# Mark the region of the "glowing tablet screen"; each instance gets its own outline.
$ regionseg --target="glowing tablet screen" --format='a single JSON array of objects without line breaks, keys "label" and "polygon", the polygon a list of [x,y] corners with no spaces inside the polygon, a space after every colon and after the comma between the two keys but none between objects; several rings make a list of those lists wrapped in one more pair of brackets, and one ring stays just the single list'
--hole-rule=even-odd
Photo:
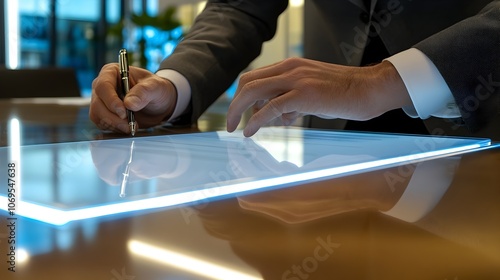
[{"label": "glowing tablet screen", "polygon": [[[89,141],[16,147],[0,148],[0,157],[9,161],[10,155],[17,153],[17,196],[16,214],[57,225],[61,225],[73,221],[141,210],[158,208],[246,193],[285,187],[419,161],[460,153],[469,152],[491,144],[489,139],[479,139],[364,133],[341,131],[328,131],[294,128],[269,127],[260,130],[253,138],[245,138],[240,131],[234,133],[218,132],[130,138],[113,140]],[[7,189],[0,189],[0,209],[8,210]],[[0,177],[3,182],[8,181],[7,174],[3,173]]]}]

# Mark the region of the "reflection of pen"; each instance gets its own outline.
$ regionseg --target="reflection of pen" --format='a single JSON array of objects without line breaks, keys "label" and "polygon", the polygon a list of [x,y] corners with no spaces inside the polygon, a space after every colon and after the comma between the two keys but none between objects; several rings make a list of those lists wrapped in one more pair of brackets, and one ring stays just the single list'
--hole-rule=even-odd
[{"label": "reflection of pen", "polygon": [[[122,48],[119,52],[119,68],[120,70],[121,82],[122,98],[124,98],[126,94],[128,94],[130,88],[129,81],[129,70],[128,57],[127,50]],[[136,130],[136,126],[134,112],[127,109],[127,116],[132,137],[133,135],[134,137]]]},{"label": "reflection of pen", "polygon": [[123,173],[123,177],[121,185],[120,193],[120,197],[125,197],[126,195],[126,186],[127,184],[130,171],[130,166],[132,162],[133,158],[133,153],[135,141],[132,141],[130,148],[129,161],[128,161],[124,172]]}]

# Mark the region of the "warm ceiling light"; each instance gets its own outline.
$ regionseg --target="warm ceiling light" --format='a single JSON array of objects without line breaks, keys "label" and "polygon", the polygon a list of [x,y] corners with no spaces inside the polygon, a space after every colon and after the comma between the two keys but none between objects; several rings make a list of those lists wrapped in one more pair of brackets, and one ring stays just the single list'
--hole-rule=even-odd
[{"label": "warm ceiling light", "polygon": [[262,278],[246,274],[236,270],[231,269],[227,267],[197,258],[155,246],[136,240],[130,240],[128,243],[129,250],[134,254],[160,263],[175,267],[182,270],[195,274],[207,277],[213,279],[227,279],[250,280],[261,280]]}]

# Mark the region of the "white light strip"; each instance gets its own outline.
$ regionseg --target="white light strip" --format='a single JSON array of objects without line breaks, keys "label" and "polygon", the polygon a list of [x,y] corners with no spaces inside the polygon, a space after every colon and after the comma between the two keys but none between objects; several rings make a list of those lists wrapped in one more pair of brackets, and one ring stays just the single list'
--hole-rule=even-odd
[{"label": "white light strip", "polygon": [[302,7],[304,4],[304,0],[290,0],[289,3],[291,7]]},{"label": "white light strip", "polygon": [[29,252],[25,249],[23,248],[19,248],[17,251],[17,255],[16,260],[20,263],[27,263],[29,261],[30,257]]},{"label": "white light strip", "polygon": [[6,12],[5,23],[6,36],[7,40],[6,45],[6,49],[7,67],[11,69],[15,69],[19,67],[19,57],[20,53],[19,42],[19,14],[18,1],[5,1]]},{"label": "white light strip", "polygon": [[183,254],[155,246],[136,240],[130,240],[128,243],[128,249],[133,253],[139,256],[186,271],[190,273],[207,277],[213,279],[227,279],[250,280],[260,280],[263,278],[253,276],[207,261],[196,258]]},{"label": "white light strip", "polygon": [[21,145],[21,138],[20,123],[18,119],[16,118],[12,118],[9,123],[9,143],[8,141],[9,146],[10,160],[13,161],[20,161],[21,157],[20,155]]},{"label": "white light strip", "polygon": [[[8,179],[13,179],[16,198],[17,201],[15,209],[16,215],[18,211],[19,213],[21,198],[21,129],[19,120],[16,118],[12,118],[9,122],[9,126],[8,130],[9,136],[8,142],[9,160],[8,164],[15,164],[15,176]],[[7,205],[7,202],[4,204]]]},{"label": "white light strip", "polygon": [[[150,198],[92,207],[75,210],[60,210],[23,201],[23,205],[18,214],[26,217],[56,225],[61,225],[73,221],[104,216],[129,212],[172,206],[217,197],[249,191],[301,182],[343,174],[379,167],[384,167],[394,164],[406,162],[413,163],[419,160],[430,157],[447,155],[466,151],[482,147],[482,144],[474,144],[460,147],[411,155],[397,157],[369,162],[337,167],[267,179],[258,180],[221,186],[207,186],[200,190]],[[7,201],[6,197],[0,196],[0,209],[6,210]]]}]

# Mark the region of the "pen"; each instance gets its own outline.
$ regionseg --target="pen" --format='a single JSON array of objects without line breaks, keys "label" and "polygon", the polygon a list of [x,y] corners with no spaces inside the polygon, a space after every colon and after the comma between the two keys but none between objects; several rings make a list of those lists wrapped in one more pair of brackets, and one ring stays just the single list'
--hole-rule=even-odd
[{"label": "pen", "polygon": [[120,191],[120,197],[125,197],[126,195],[126,186],[128,182],[130,171],[130,166],[133,160],[133,156],[134,148],[135,141],[132,141],[130,148],[129,159],[126,165],[125,170],[122,174],[123,176]]},{"label": "pen", "polygon": [[[130,89],[129,80],[129,68],[127,50],[122,48],[119,52],[119,65],[121,81],[122,98],[124,98],[128,93]],[[134,137],[136,130],[136,124],[135,119],[134,112],[127,109],[127,116],[132,137],[133,135]]]}]

